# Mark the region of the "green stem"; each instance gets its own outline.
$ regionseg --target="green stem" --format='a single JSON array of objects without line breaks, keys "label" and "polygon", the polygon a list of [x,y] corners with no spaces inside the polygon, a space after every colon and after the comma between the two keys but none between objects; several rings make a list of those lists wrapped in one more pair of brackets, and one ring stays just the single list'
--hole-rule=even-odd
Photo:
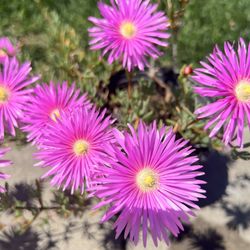
[{"label": "green stem", "polygon": [[44,207],[29,206],[15,206],[14,209],[21,210],[35,210],[39,211],[48,210],[57,210],[61,209],[61,206],[56,206],[48,207],[42,206]]},{"label": "green stem", "polygon": [[126,74],[128,83],[128,99],[131,99],[132,95],[132,86],[133,72],[131,71],[126,70]]},{"label": "green stem", "polygon": [[42,190],[40,181],[36,179],[36,181],[35,179],[37,189],[39,196],[38,198],[40,206],[43,207],[44,206],[42,196]]}]

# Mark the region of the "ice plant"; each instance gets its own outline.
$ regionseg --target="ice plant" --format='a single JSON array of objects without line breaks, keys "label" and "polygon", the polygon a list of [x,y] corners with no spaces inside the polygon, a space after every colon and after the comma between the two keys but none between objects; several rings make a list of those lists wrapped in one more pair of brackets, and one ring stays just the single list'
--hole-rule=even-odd
[{"label": "ice plant", "polygon": [[59,187],[63,186],[63,191],[70,186],[72,193],[79,188],[84,192],[84,181],[89,188],[89,182],[96,170],[109,163],[110,155],[109,155],[112,151],[111,144],[113,137],[112,129],[110,127],[113,121],[109,116],[106,117],[105,109],[101,114],[95,107],[89,108],[91,109],[83,108],[76,109],[74,112],[62,112],[60,119],[53,123],[50,123],[45,133],[41,139],[42,142],[38,152],[36,154],[37,159],[41,160],[41,162],[37,164],[47,168],[48,166],[49,170],[42,178],[52,176],[51,185]]},{"label": "ice plant", "polygon": [[243,135],[244,124],[246,120],[250,128],[250,42],[247,47],[244,40],[240,38],[238,45],[238,50],[234,49],[232,44],[225,42],[224,47],[224,52],[222,51],[216,46],[212,54],[208,55],[208,62],[201,62],[202,68],[195,69],[193,79],[201,86],[194,87],[196,92],[203,97],[209,97],[212,102],[196,110],[197,118],[208,118],[209,120],[205,128],[206,129],[211,128],[210,137],[214,137],[219,131],[223,129],[223,142],[227,145],[234,140],[234,137],[237,137],[237,144],[242,147],[244,142]]},{"label": "ice plant", "polygon": [[90,103],[87,98],[87,94],[81,95],[80,90],[75,88],[75,83],[70,88],[67,84],[67,82],[59,83],[55,84],[55,83],[51,81],[50,84],[43,83],[42,85],[38,85],[34,88],[34,92],[30,96],[29,100],[25,107],[25,115],[22,121],[25,124],[22,128],[23,131],[28,133],[27,138],[28,141],[32,141],[36,144],[39,144],[39,139],[46,133],[45,131],[49,124],[57,122],[58,118],[60,118],[60,113],[74,110],[78,107],[82,107],[83,106],[87,108],[90,107]]},{"label": "ice plant", "polygon": [[31,70],[30,62],[26,62],[20,66],[19,63],[15,57],[12,58],[6,57],[0,70],[0,139],[3,139],[4,135],[5,127],[12,136],[15,136],[15,127],[18,127],[18,122],[23,115],[23,109],[29,99],[28,96],[33,90],[25,88],[36,81],[40,77],[28,77]]},{"label": "ice plant", "polygon": [[127,68],[130,72],[133,67],[139,67],[140,70],[144,70],[144,67],[148,65],[146,57],[150,57],[155,59],[161,55],[161,52],[157,49],[157,45],[166,47],[169,44],[165,41],[170,35],[166,32],[169,26],[169,22],[168,19],[163,12],[156,11],[157,7],[157,4],[151,4],[149,0],[145,1],[141,0],[111,0],[111,6],[99,1],[98,5],[102,18],[100,19],[93,17],[88,18],[95,26],[89,29],[89,33],[91,38],[90,44],[92,50],[103,50],[102,55],[109,54],[108,61],[110,64],[117,60],[121,60],[124,68]]},{"label": "ice plant", "polygon": [[16,49],[7,37],[0,37],[0,63],[3,63],[6,57],[11,56],[15,56],[16,54]]},{"label": "ice plant", "polygon": [[[9,148],[1,149],[0,147],[0,168],[6,167],[10,165],[11,163],[11,161],[7,160],[3,160],[1,159],[5,154],[7,152],[11,149]],[[7,179],[9,176],[10,175],[4,174],[0,171],[0,181]],[[0,186],[0,193],[3,193],[5,191],[4,187]]]},{"label": "ice plant", "polygon": [[144,246],[146,247],[148,231],[148,228],[151,234],[155,245],[157,246],[159,240],[164,240],[167,244],[169,243],[168,234],[170,232],[177,236],[179,232],[183,229],[181,221],[188,221],[188,216],[193,214],[192,208],[199,208],[195,203],[199,198],[203,197],[203,191],[200,186],[204,182],[195,178],[203,174],[202,172],[198,171],[202,166],[194,164],[199,158],[189,155],[194,151],[191,146],[187,146],[188,141],[181,139],[176,140],[175,135],[171,129],[166,132],[165,126],[158,130],[155,123],[148,126],[141,122],[136,132],[129,124],[130,132],[121,133],[116,131],[115,135],[118,145],[115,149],[115,157],[116,161],[109,167],[103,168],[101,177],[95,179],[95,185],[91,188],[92,192],[91,194],[103,199],[95,208],[101,207],[105,205],[110,205],[101,222],[107,221],[116,214],[118,217],[114,225],[117,238],[124,229],[125,238],[129,237],[136,244],[138,244],[140,228],[142,228],[142,234]]}]

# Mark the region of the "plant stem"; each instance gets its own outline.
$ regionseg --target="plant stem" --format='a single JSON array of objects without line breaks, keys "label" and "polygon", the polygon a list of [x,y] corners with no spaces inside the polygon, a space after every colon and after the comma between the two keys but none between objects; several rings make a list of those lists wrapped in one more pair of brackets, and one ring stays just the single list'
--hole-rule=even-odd
[{"label": "plant stem", "polygon": [[132,86],[133,72],[131,71],[126,70],[126,74],[128,83],[128,99],[131,99],[132,93]]},{"label": "plant stem", "polygon": [[23,210],[36,210],[40,211],[45,210],[57,210],[61,209],[61,206],[53,206],[49,207],[43,206],[44,207],[29,206],[15,206],[14,209]]},{"label": "plant stem", "polygon": [[168,104],[174,97],[171,87],[159,78],[156,75],[155,70],[152,70],[152,72],[149,72],[148,75],[149,78],[162,88],[164,89],[165,93],[165,100]]},{"label": "plant stem", "polygon": [[[59,210],[63,208],[60,206],[16,206],[12,209],[22,210],[26,210],[33,211],[31,210],[41,211],[39,212],[46,210]],[[82,210],[82,207],[80,206],[76,206],[72,205],[68,207],[68,209],[73,210],[80,210],[78,211]]]},{"label": "plant stem", "polygon": [[43,207],[44,206],[42,196],[42,190],[40,181],[36,179],[35,183],[36,181],[36,186],[39,196],[38,198],[40,206]]}]

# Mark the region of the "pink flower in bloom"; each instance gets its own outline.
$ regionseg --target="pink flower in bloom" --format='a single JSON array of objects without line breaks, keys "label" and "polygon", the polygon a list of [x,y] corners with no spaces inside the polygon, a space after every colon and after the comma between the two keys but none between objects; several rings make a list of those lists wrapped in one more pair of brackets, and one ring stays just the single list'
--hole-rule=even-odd
[{"label": "pink flower in bloom", "polygon": [[165,41],[170,35],[165,31],[168,29],[169,25],[168,19],[163,12],[156,12],[157,4],[150,4],[149,0],[145,1],[141,0],[111,0],[111,6],[99,2],[98,7],[103,18],[99,19],[94,17],[90,17],[89,20],[94,23],[95,27],[89,29],[90,37],[92,38],[90,42],[91,49],[96,50],[103,49],[102,57],[103,56],[108,53],[108,61],[110,64],[119,59],[123,61],[123,67],[131,71],[131,69],[137,66],[140,70],[144,70],[144,67],[148,65],[146,58],[148,56],[156,59],[162,54],[155,45],[166,46],[169,44]]},{"label": "pink flower in bloom", "polygon": [[37,158],[42,161],[37,164],[51,169],[42,178],[53,176],[51,184],[59,187],[63,185],[63,191],[71,185],[71,191],[72,193],[80,187],[81,191],[84,192],[84,181],[86,182],[86,186],[89,187],[89,182],[96,169],[109,163],[110,159],[109,153],[112,151],[111,142],[113,139],[113,135],[111,127],[110,127],[113,122],[109,116],[105,118],[105,110],[100,113],[93,107],[89,109],[83,108],[76,109],[74,112],[63,112],[60,119],[53,123],[50,123],[43,136],[41,145],[38,153],[36,153]]},{"label": "pink flower in bloom", "polygon": [[[10,148],[5,148],[7,149],[0,149],[0,168],[6,167],[12,164],[11,161],[7,160],[1,160],[1,159],[4,155],[4,154],[10,150]],[[9,175],[5,174],[4,175],[1,171],[0,174],[0,179],[1,181],[6,179],[9,178]],[[1,185],[0,188],[0,193],[3,193],[5,190]]]},{"label": "pink flower in bloom", "polygon": [[3,63],[6,57],[9,56],[15,56],[16,54],[16,48],[15,48],[7,37],[0,37],[0,63]]},{"label": "pink flower in bloom", "polygon": [[0,68],[0,139],[3,139],[5,127],[12,136],[15,136],[15,127],[18,127],[18,121],[23,115],[23,109],[29,99],[28,94],[32,92],[32,89],[24,89],[28,86],[36,81],[40,77],[28,77],[31,70],[30,62],[26,62],[20,66],[16,58],[15,57],[11,58],[6,57],[3,64]]},{"label": "pink flower in bloom", "polygon": [[87,99],[86,94],[80,96],[80,90],[75,88],[75,84],[68,88],[67,82],[59,83],[55,84],[51,81],[50,84],[37,85],[34,90],[33,94],[31,94],[28,102],[25,107],[25,115],[22,121],[25,124],[22,128],[23,131],[28,133],[27,137],[28,141],[34,141],[34,143],[39,144],[39,139],[46,133],[45,131],[49,124],[57,122],[58,118],[59,118],[61,113],[74,110],[78,107],[85,106],[83,107],[90,108],[90,103]]},{"label": "pink flower in bloom", "polygon": [[157,246],[159,240],[163,239],[167,244],[169,243],[168,232],[172,232],[176,237],[183,228],[180,220],[188,222],[188,215],[193,215],[192,208],[199,208],[194,202],[204,197],[201,193],[206,192],[199,186],[205,182],[195,179],[204,173],[196,171],[203,167],[199,165],[192,165],[199,159],[195,156],[189,156],[194,150],[189,146],[187,146],[188,141],[175,139],[175,135],[171,129],[166,133],[166,128],[164,127],[157,131],[156,122],[148,126],[141,122],[137,132],[129,125],[130,131],[123,134],[117,131],[115,134],[119,147],[115,147],[115,158],[117,161],[110,165],[113,167],[105,167],[102,171],[103,176],[97,177],[91,188],[92,192],[91,194],[103,199],[95,208],[112,204],[102,219],[102,222],[107,221],[117,213],[118,217],[114,225],[117,238],[124,229],[126,239],[129,234],[131,239],[137,245],[139,238],[139,232],[142,227],[143,244],[146,248],[148,229],[149,228],[155,245]]},{"label": "pink flower in bloom", "polygon": [[203,68],[199,68],[194,71],[193,79],[202,86],[194,87],[195,90],[200,96],[213,98],[211,103],[204,106],[195,111],[199,118],[208,118],[209,120],[205,128],[206,129],[211,128],[210,137],[214,137],[223,126],[223,141],[227,146],[237,135],[237,144],[242,147],[243,145],[243,132],[245,120],[248,121],[248,125],[250,128],[250,42],[247,49],[244,39],[240,39],[237,52],[229,42],[225,42],[224,47],[224,53],[216,46],[212,54],[208,56],[208,63],[201,62]]}]

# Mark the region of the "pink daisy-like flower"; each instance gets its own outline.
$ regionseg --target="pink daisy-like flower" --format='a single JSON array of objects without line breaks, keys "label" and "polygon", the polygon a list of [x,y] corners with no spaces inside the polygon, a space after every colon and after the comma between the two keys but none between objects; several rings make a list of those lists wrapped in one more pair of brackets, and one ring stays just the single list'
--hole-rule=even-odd
[{"label": "pink daisy-like flower", "polygon": [[144,246],[146,247],[148,228],[151,233],[155,245],[157,246],[159,240],[164,240],[167,244],[169,243],[168,232],[172,232],[176,237],[183,228],[180,220],[188,222],[188,215],[194,215],[191,209],[199,207],[193,202],[204,197],[201,193],[206,192],[199,186],[205,182],[195,179],[204,173],[196,171],[203,167],[199,165],[192,165],[199,159],[195,156],[189,156],[194,150],[189,146],[187,146],[188,141],[182,139],[176,140],[175,135],[171,129],[166,133],[166,127],[164,127],[157,131],[156,122],[148,126],[141,122],[137,132],[129,125],[130,131],[123,134],[117,131],[115,134],[119,146],[115,148],[115,158],[117,161],[110,165],[113,167],[106,167],[102,169],[103,176],[97,177],[91,188],[93,195],[103,199],[95,208],[111,205],[102,219],[102,222],[106,221],[116,214],[119,214],[114,226],[117,238],[125,229],[125,238],[129,237],[136,244],[138,244],[140,228],[142,228],[142,233]]},{"label": "pink daisy-like flower", "polygon": [[131,69],[137,66],[140,70],[144,70],[144,67],[148,65],[146,58],[148,56],[156,59],[162,54],[155,45],[166,46],[169,44],[165,41],[170,35],[165,31],[169,28],[169,23],[168,19],[163,12],[156,12],[157,4],[150,4],[149,0],[145,1],[141,0],[111,0],[111,6],[107,5],[102,2],[99,2],[98,7],[103,18],[99,19],[94,17],[90,17],[89,20],[96,26],[89,29],[90,37],[92,38],[90,42],[91,49],[96,50],[103,49],[102,56],[109,53],[108,60],[110,64],[119,59],[123,61],[123,67],[131,71]]},{"label": "pink daisy-like flower", "polygon": [[15,57],[11,58],[6,57],[3,64],[0,68],[0,139],[3,139],[5,127],[12,136],[15,136],[15,127],[18,127],[18,122],[23,115],[23,111],[24,107],[27,103],[29,98],[29,93],[31,93],[33,89],[27,89],[25,88],[39,79],[37,76],[33,77],[29,77],[29,74],[32,68],[29,61],[19,66],[19,63]]},{"label": "pink daisy-like flower", "polygon": [[89,101],[87,99],[86,94],[80,96],[80,90],[75,88],[75,84],[68,88],[67,82],[59,83],[55,84],[51,81],[50,84],[46,84],[38,85],[34,88],[34,92],[30,96],[29,101],[25,107],[25,115],[22,121],[25,124],[22,129],[23,131],[28,133],[27,138],[28,141],[32,141],[32,139],[35,144],[39,144],[39,139],[46,133],[45,131],[49,124],[56,122],[62,112],[72,111],[79,107],[83,107],[88,108],[91,106]]},{"label": "pink daisy-like flower", "polygon": [[45,167],[49,167],[50,169],[43,177],[53,176],[51,183],[54,186],[63,186],[63,191],[71,185],[71,191],[72,193],[80,187],[82,193],[84,190],[84,180],[88,188],[89,186],[89,182],[97,168],[102,167],[110,161],[110,154],[112,151],[111,143],[113,139],[113,135],[111,127],[110,127],[113,122],[110,118],[110,116],[105,117],[105,110],[100,113],[94,106],[89,109],[83,108],[76,109],[74,112],[63,112],[60,119],[53,123],[50,123],[43,137],[40,149],[36,156],[41,162],[37,164]]},{"label": "pink daisy-like flower", "polygon": [[237,144],[242,147],[243,145],[243,131],[245,121],[248,121],[248,125],[250,128],[250,42],[247,49],[244,39],[240,39],[237,52],[229,42],[225,42],[224,47],[224,53],[216,46],[212,54],[208,55],[208,63],[201,62],[203,68],[199,68],[194,71],[195,75],[193,77],[194,80],[202,86],[194,87],[196,93],[204,97],[211,97],[212,102],[196,110],[197,118],[208,118],[209,120],[205,128],[206,129],[211,128],[210,137],[215,136],[223,127],[223,142],[227,145],[233,140],[236,135],[237,139]]},{"label": "pink daisy-like flower", "polygon": [[[12,164],[12,162],[8,160],[2,160],[0,159],[0,168],[5,167],[6,167]],[[9,151],[10,149],[11,148],[6,148],[4,149],[0,149],[0,157],[1,159],[5,154],[5,153]],[[4,175],[1,171],[0,174],[0,180],[3,181],[1,180],[5,180],[10,177],[8,176],[10,175],[5,174]],[[0,184],[0,193],[6,192],[5,191],[5,190]]]},{"label": "pink daisy-like flower", "polygon": [[16,54],[16,49],[7,37],[1,37],[0,40],[0,63],[3,63],[6,57],[9,56],[15,56]]}]

